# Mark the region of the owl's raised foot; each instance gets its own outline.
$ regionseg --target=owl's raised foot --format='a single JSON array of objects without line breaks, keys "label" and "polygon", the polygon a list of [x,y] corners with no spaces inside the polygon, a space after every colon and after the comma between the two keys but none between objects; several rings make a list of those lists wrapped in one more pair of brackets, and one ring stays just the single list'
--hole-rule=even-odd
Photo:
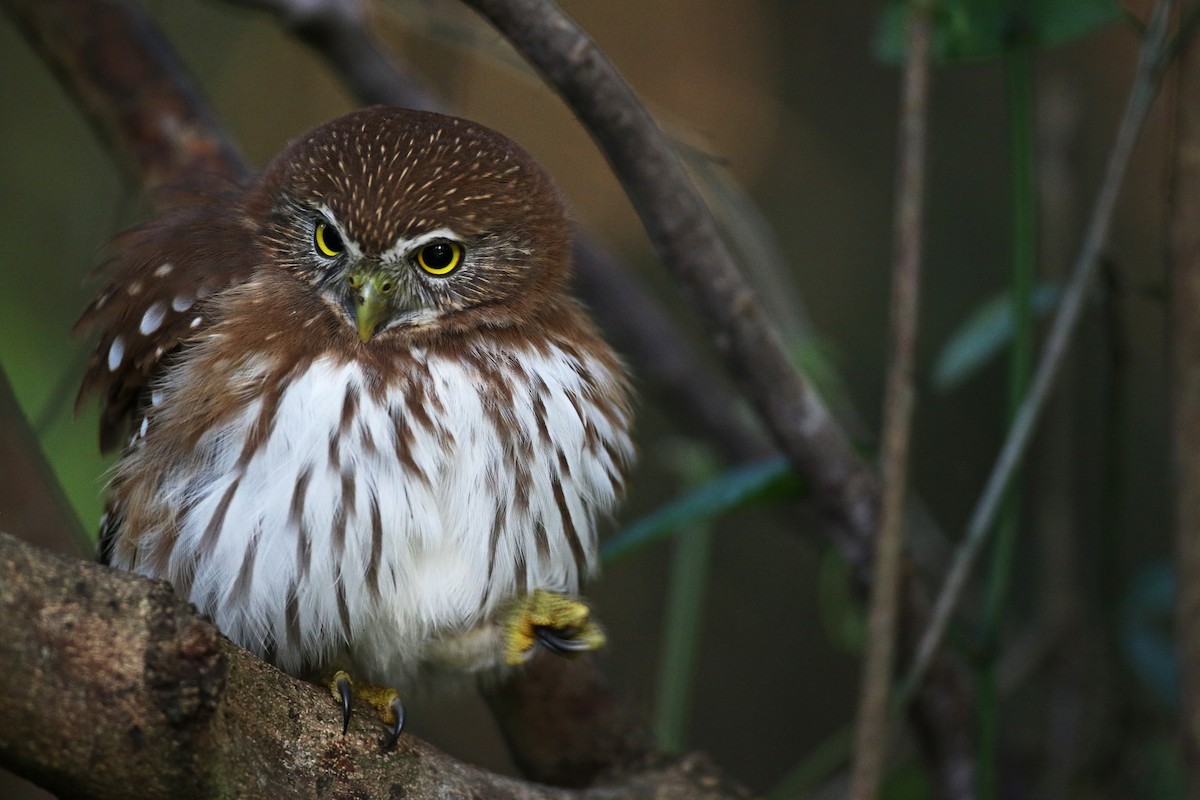
[{"label": "owl's raised foot", "polygon": [[388,729],[388,736],[383,745],[385,751],[394,747],[403,729],[405,721],[405,710],[399,694],[397,690],[364,682],[356,689],[349,673],[339,669],[334,675],[329,684],[331,693],[341,706],[343,717],[343,734],[347,732],[355,698],[362,700],[373,708]]},{"label": "owl's raised foot", "polygon": [[597,650],[605,645],[606,637],[600,626],[592,619],[589,607],[578,600],[562,594],[539,589],[518,599],[508,615],[505,628],[506,662],[510,665],[521,665],[531,656],[537,643],[560,655],[573,655]]}]

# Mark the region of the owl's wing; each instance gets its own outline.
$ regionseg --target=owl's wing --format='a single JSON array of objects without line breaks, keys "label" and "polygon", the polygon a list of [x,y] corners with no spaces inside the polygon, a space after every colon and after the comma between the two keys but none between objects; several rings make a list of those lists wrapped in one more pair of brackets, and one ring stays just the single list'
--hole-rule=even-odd
[{"label": "owl's wing", "polygon": [[210,321],[205,298],[229,286],[248,279],[259,260],[254,227],[242,211],[236,192],[200,195],[146,223],[119,234],[109,245],[111,256],[97,272],[108,276],[108,282],[76,323],[75,333],[100,335],[88,362],[76,404],[79,408],[93,391],[101,396],[100,445],[105,453],[120,445],[146,391],[167,363],[167,358]]}]

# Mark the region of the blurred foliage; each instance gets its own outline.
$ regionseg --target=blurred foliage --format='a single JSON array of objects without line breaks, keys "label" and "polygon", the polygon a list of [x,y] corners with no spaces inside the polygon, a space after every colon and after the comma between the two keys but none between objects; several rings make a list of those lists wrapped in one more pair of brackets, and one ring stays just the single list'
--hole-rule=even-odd
[{"label": "blurred foliage", "polygon": [[1087,35],[1123,19],[1124,11],[1116,0],[890,0],[880,14],[876,45],[876,56],[886,63],[897,64],[903,62],[905,50],[904,23],[913,2],[931,2],[934,8],[934,56],[940,62],[973,61],[998,58],[1017,43],[1036,48],[1052,47]]},{"label": "blurred foliage", "polygon": [[734,468],[673,500],[639,519],[610,538],[601,547],[602,558],[607,563],[613,563],[640,550],[650,544],[696,524],[747,507],[798,499],[804,494],[804,482],[782,458]]},{"label": "blurred foliage", "polygon": [[[989,299],[975,309],[945,343],[935,360],[932,375],[933,387],[939,391],[951,391],[976,374],[1007,348],[1014,337],[1014,319],[1012,296],[1006,293]],[[1031,299],[1034,315],[1045,318],[1056,308],[1061,292],[1060,287],[1043,285],[1035,288]]]}]

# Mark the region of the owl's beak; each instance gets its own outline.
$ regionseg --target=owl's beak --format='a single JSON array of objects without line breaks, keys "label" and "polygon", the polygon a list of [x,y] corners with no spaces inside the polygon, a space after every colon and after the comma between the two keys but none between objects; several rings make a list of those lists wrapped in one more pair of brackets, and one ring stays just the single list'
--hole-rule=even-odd
[{"label": "owl's beak", "polygon": [[391,304],[389,299],[396,289],[396,281],[394,277],[380,272],[356,271],[347,278],[354,307],[356,326],[361,340],[364,344],[370,340],[387,316]]}]

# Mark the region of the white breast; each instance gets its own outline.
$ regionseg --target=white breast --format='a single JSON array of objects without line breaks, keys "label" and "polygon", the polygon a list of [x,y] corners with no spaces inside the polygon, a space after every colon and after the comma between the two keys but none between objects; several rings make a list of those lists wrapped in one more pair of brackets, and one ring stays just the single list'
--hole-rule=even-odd
[{"label": "white breast", "polygon": [[[318,667],[347,649],[370,679],[401,686],[417,671],[431,639],[471,630],[511,596],[536,588],[572,593],[596,566],[595,516],[612,508],[632,448],[623,411],[599,412],[600,394],[620,394],[619,380],[601,364],[552,348],[543,353],[523,352],[508,391],[495,391],[495,376],[515,356],[501,352],[477,354],[473,362],[419,356],[415,377],[403,386],[376,397],[360,365],[319,358],[280,394],[273,411],[260,396],[229,422],[201,437],[198,456],[207,466],[200,481],[190,472],[162,476],[160,498],[185,508],[165,577],[175,580],[194,567],[190,597],[231,638],[292,672]],[[260,446],[248,458],[242,444],[255,425],[269,426]],[[255,375],[231,375],[231,383],[254,383]]]}]

